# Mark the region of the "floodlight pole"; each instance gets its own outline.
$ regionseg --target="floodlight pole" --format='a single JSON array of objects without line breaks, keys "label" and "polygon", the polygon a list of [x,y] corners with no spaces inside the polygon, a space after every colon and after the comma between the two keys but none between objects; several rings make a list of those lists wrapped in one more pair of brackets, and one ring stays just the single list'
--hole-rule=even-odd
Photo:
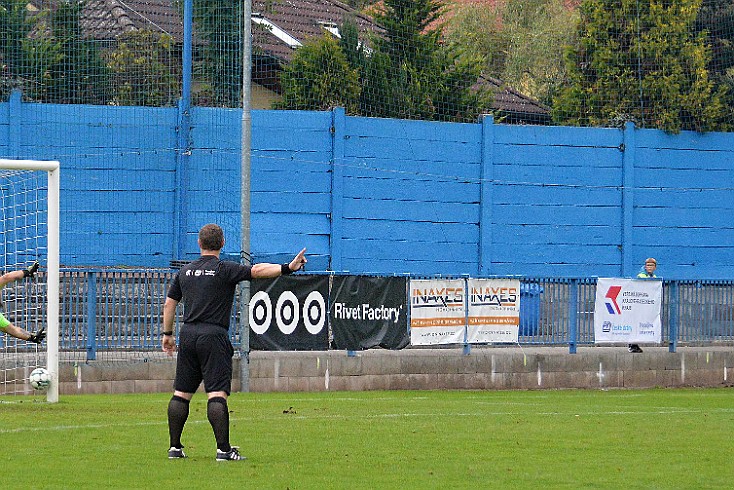
[{"label": "floodlight pole", "polygon": [[[251,265],[250,242],[250,200],[251,152],[251,58],[252,39],[251,26],[251,13],[252,9],[251,0],[243,0],[243,11],[242,68],[243,72],[242,85],[241,159],[241,255],[244,265]],[[240,283],[240,320],[239,324],[240,344],[240,392],[250,392],[250,369],[249,316],[250,284],[247,280]]]}]

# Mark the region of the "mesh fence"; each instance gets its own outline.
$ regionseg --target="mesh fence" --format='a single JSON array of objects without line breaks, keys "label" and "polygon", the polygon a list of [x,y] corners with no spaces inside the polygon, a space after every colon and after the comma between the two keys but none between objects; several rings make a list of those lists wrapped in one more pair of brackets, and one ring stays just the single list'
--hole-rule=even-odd
[{"label": "mesh fence", "polygon": [[[732,112],[734,97],[734,2],[727,0],[388,0],[373,2],[362,0],[252,0],[252,83],[250,87],[251,108],[323,110],[342,105],[351,115],[450,121],[475,121],[480,114],[493,113],[498,123],[617,126],[631,120],[639,127],[669,130],[728,131],[734,123]],[[214,0],[0,0],[0,100],[5,101],[13,89],[21,89],[25,101],[49,103],[155,106],[175,106],[182,97],[197,106],[234,107],[242,106],[243,2]],[[192,32],[187,51],[186,33]]]}]

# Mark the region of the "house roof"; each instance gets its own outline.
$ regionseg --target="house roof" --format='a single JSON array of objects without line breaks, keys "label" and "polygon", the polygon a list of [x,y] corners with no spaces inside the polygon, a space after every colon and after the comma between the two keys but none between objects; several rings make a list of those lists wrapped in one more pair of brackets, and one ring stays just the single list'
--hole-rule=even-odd
[{"label": "house roof", "polygon": [[333,0],[287,0],[276,2],[269,0],[253,0],[252,6],[253,18],[253,46],[260,49],[266,54],[277,58],[283,62],[289,62],[296,48],[291,41],[277,34],[277,30],[272,28],[269,24],[273,25],[288,34],[301,44],[310,38],[321,37],[325,31],[335,28],[349,19],[354,21],[364,41],[368,40],[369,33],[378,32],[382,30],[370,17],[360,13],[344,3]]},{"label": "house roof", "polygon": [[88,0],[82,12],[81,27],[88,33],[89,37],[97,39],[108,39],[129,31],[146,29],[169,34],[178,42],[183,42],[183,21],[179,11],[171,0]]},{"label": "house roof", "polygon": [[550,108],[536,100],[510,87],[500,80],[492,77],[485,76],[481,76],[474,87],[484,86],[489,88],[493,94],[492,108],[498,111],[500,116],[506,118],[507,122],[535,124],[542,123],[546,124],[550,123]]},{"label": "house roof", "polygon": [[[112,40],[126,32],[146,29],[169,34],[178,42],[183,42],[183,21],[178,9],[172,0],[87,0],[81,14],[80,25],[87,38],[102,40]],[[38,11],[44,8],[54,7],[60,0],[30,0],[28,4],[31,11]]]}]

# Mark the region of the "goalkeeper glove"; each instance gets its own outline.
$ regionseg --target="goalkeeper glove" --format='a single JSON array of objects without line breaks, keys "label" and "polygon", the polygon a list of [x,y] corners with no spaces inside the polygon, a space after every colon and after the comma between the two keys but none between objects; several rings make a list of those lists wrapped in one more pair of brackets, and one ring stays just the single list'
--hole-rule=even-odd
[{"label": "goalkeeper glove", "polygon": [[33,264],[23,271],[23,277],[34,277],[39,268],[39,262],[35,261]]},{"label": "goalkeeper glove", "polygon": [[37,332],[29,336],[28,341],[33,343],[40,344],[46,337],[45,327],[40,328]]}]

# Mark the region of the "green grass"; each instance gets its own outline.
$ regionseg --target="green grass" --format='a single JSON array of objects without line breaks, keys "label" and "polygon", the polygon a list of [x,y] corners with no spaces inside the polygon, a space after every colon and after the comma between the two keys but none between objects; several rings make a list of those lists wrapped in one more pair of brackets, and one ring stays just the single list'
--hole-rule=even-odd
[{"label": "green grass", "polygon": [[220,463],[214,461],[215,442],[206,418],[205,395],[195,395],[183,440],[189,457],[184,460],[168,460],[166,409],[170,394],[151,394],[63,396],[58,404],[46,404],[41,397],[0,397],[0,448],[5,459],[0,478],[4,489],[196,488],[319,489],[396,489],[677,488],[683,489],[732,488],[734,465],[731,437],[734,426],[734,389],[682,389],[678,390],[600,391],[427,391],[235,394],[230,399],[233,444],[239,444],[248,461]]}]

